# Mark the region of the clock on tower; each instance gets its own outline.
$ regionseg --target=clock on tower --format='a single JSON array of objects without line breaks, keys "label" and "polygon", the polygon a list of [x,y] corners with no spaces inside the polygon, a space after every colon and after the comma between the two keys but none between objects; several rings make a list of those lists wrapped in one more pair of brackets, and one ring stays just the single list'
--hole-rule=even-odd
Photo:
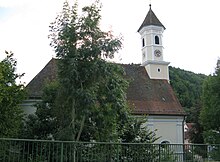
[{"label": "clock on tower", "polygon": [[160,50],[156,50],[155,49],[154,54],[156,57],[160,57],[161,55],[161,51]]}]

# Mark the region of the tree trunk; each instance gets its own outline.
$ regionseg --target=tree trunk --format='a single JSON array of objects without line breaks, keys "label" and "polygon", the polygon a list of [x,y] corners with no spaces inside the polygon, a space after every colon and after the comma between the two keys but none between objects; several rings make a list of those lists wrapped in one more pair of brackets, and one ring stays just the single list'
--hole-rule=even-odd
[{"label": "tree trunk", "polygon": [[72,120],[71,119],[72,131],[72,140],[75,141],[75,118],[76,114],[75,109],[75,99],[73,99],[72,104],[72,112],[71,116]]},{"label": "tree trunk", "polygon": [[79,141],[81,134],[82,133],[85,121],[85,115],[84,115],[81,122],[80,126],[80,130],[79,130],[76,141]]}]

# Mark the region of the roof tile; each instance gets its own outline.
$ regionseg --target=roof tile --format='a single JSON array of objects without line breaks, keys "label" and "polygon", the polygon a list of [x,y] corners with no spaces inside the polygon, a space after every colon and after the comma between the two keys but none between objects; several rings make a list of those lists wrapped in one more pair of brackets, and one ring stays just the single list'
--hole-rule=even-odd
[{"label": "roof tile", "polygon": [[143,22],[139,28],[138,31],[139,32],[143,27],[151,25],[160,26],[164,28],[165,30],[166,28],[164,26],[159,20],[153,11],[152,10],[150,5],[150,8]]},{"label": "roof tile", "polygon": [[[133,114],[161,115],[185,115],[185,114],[170,85],[167,80],[150,79],[144,67],[137,64],[121,64],[125,72],[125,77],[129,82],[129,86],[127,90],[127,99],[129,104],[131,105]],[[47,65],[34,77],[26,87],[28,94],[30,98],[40,98],[42,94],[43,87],[48,83],[56,79],[57,77],[57,67],[55,59],[51,59]]]}]

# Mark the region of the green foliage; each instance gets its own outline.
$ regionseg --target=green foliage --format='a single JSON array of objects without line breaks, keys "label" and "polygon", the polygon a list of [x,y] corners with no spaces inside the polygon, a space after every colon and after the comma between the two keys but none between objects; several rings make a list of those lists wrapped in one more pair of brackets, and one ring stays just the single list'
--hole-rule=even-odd
[{"label": "green foliage", "polygon": [[23,84],[16,85],[16,79],[20,78],[24,74],[20,75],[15,73],[16,69],[17,62],[13,57],[13,53],[11,52],[7,52],[6,50],[6,58],[0,62],[0,137],[16,137],[19,131],[20,125],[21,127],[22,117],[22,112],[19,106],[19,105],[22,101],[24,98]]},{"label": "green foliage", "polygon": [[218,68],[217,68],[215,73],[207,78],[204,84],[203,91],[203,105],[200,117],[201,119],[201,121],[205,131],[204,136],[206,142],[213,144],[220,143],[220,117],[219,119],[220,113],[220,69]]},{"label": "green foliage", "polygon": [[194,106],[201,100],[202,88],[203,81],[205,80],[207,76],[202,74],[196,74],[192,72],[183,70],[178,68],[170,67],[169,68],[171,84],[181,104],[184,108],[190,108]]},{"label": "green foliage", "polygon": [[145,120],[132,118],[128,107],[125,93],[129,83],[124,78],[124,72],[121,66],[106,61],[106,59],[112,59],[114,55],[121,47],[121,38],[114,37],[111,32],[103,32],[99,27],[99,23],[101,16],[99,15],[100,9],[97,2],[89,6],[82,9],[83,14],[79,17],[77,14],[77,3],[71,8],[66,1],[63,7],[63,12],[57,18],[55,22],[51,24],[51,46],[54,47],[56,53],[58,66],[58,78],[57,83],[46,86],[42,100],[37,106],[37,111],[35,115],[29,116],[24,132],[27,138],[47,139],[52,137],[57,140],[88,141],[108,141],[137,142],[150,143],[156,140],[155,134],[141,127]]},{"label": "green foliage", "polygon": [[57,128],[57,121],[54,114],[54,104],[57,92],[58,85],[55,81],[55,83],[50,83],[49,85],[45,86],[42,98],[42,102],[40,102],[36,104],[37,110],[35,114],[32,114],[27,117],[25,123],[21,132],[20,137],[24,139],[51,139]]},{"label": "green foliage", "polygon": [[208,155],[209,155],[210,159],[218,161],[220,160],[220,145],[219,144],[217,145],[210,145],[209,147],[210,151]]},{"label": "green foliage", "polygon": [[[68,140],[71,130],[64,130],[60,135],[57,118],[56,109],[54,104],[58,88],[58,83],[51,83],[44,88],[44,94],[43,92],[42,102],[37,103],[37,109],[36,114],[29,115],[23,132],[22,138],[26,138],[28,139],[32,138],[39,139],[51,139],[51,138]],[[159,139],[155,137],[155,134],[142,126],[147,122],[147,117],[132,117],[129,111],[123,108],[120,112],[124,114],[124,117],[120,119],[120,121],[117,125],[117,132],[118,141],[130,143],[130,142],[135,143],[152,143]],[[106,127],[98,125],[97,127],[88,124],[86,127],[87,129],[82,133],[81,140],[84,141],[95,140],[94,136],[105,136],[106,132],[110,134],[113,132],[108,132],[108,129],[105,129]],[[96,119],[100,124],[104,119],[103,119],[106,115],[102,112],[98,112],[94,111]],[[114,115],[118,115],[117,112],[110,112]],[[102,119],[99,119],[101,115]],[[64,115],[63,113],[59,115]]]},{"label": "green foliage", "polygon": [[200,103],[195,103],[193,107],[186,109],[185,110],[188,116],[187,117],[187,121],[188,121],[192,124],[192,128],[190,129],[188,133],[190,138],[190,142],[198,144],[204,143],[203,134],[203,128],[200,122],[200,119],[199,118],[202,107],[201,101],[198,102]]},{"label": "green foliage", "polygon": [[160,148],[160,152],[159,154],[160,158],[160,162],[175,162],[177,161],[177,157],[176,159],[175,154],[173,148],[166,144],[163,144],[159,146]]},{"label": "green foliage", "polygon": [[[55,49],[56,55],[59,59],[58,66],[58,77],[59,86],[58,95],[56,99],[56,109],[58,125],[60,126],[58,136],[63,137],[63,132],[70,132],[68,139],[79,140],[85,129],[98,133],[92,137],[88,134],[84,136],[91,140],[95,137],[97,141],[114,140],[117,129],[117,121],[125,114],[121,113],[126,106],[125,90],[127,86],[127,82],[122,78],[123,72],[122,68],[115,64],[107,63],[103,58],[112,58],[117,51],[121,48],[121,43],[120,38],[114,38],[111,32],[102,32],[98,25],[101,17],[99,13],[100,9],[97,2],[90,6],[82,8],[83,15],[78,18],[76,4],[71,8],[66,1],[63,7],[63,12],[58,16],[56,20],[51,26],[51,34],[50,36],[52,40],[51,45]],[[62,113],[63,115],[58,115]]]},{"label": "green foliage", "polygon": [[154,132],[150,131],[143,126],[144,125],[145,125],[147,121],[147,117],[145,117],[135,116],[131,117],[130,116],[123,121],[123,126],[120,127],[120,128],[122,131],[120,138],[121,138],[121,142],[128,143],[154,143],[157,139]]}]

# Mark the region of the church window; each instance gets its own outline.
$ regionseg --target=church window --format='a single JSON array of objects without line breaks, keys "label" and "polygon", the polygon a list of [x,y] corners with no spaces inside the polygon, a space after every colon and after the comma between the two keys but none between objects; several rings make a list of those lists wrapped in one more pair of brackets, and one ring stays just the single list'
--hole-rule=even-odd
[{"label": "church window", "polygon": [[159,44],[159,37],[157,36],[155,36],[155,44]]},{"label": "church window", "polygon": [[145,39],[143,37],[142,42],[142,47],[145,47]]},{"label": "church window", "polygon": [[170,142],[165,140],[166,141],[162,141],[161,144],[170,144]]},{"label": "church window", "polygon": [[161,69],[159,68],[156,70],[159,72],[161,72]]},{"label": "church window", "polygon": [[165,140],[166,141],[162,141],[161,143],[161,147],[164,148],[165,148],[166,143],[167,144],[170,144],[170,142]]}]

